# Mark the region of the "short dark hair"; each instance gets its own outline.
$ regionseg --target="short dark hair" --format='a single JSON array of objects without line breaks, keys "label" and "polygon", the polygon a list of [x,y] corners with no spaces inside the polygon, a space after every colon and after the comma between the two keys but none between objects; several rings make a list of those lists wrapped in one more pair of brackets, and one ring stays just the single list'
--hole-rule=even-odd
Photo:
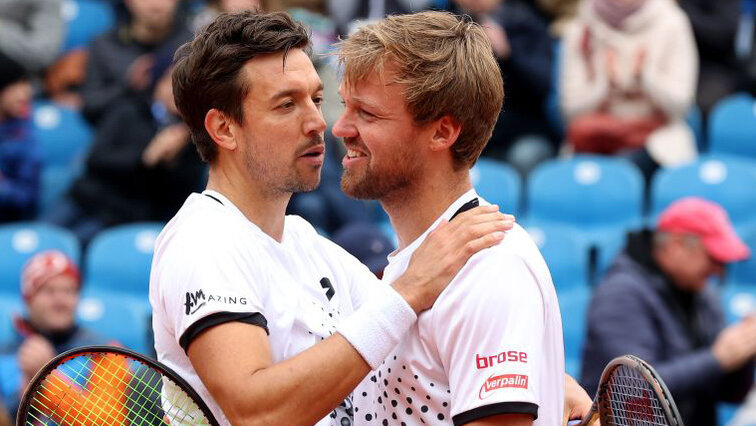
[{"label": "short dark hair", "polygon": [[189,127],[193,141],[202,160],[211,163],[217,155],[217,147],[204,126],[205,116],[210,109],[218,109],[238,123],[243,123],[243,100],[252,88],[240,78],[240,70],[248,61],[260,55],[283,52],[285,57],[291,48],[309,49],[310,43],[309,34],[305,27],[283,12],[265,14],[257,12],[247,11],[233,14],[222,13],[211,23],[196,34],[193,40],[180,47],[175,56],[172,80],[176,105],[182,117]]}]

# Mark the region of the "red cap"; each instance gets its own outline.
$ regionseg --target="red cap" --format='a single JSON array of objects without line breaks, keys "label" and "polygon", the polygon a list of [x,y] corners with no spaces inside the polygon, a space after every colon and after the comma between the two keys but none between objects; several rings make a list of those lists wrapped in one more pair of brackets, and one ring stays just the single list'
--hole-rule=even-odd
[{"label": "red cap", "polygon": [[659,218],[657,229],[662,232],[691,234],[699,237],[710,256],[719,262],[726,263],[741,261],[750,257],[750,250],[737,235],[725,210],[719,205],[713,202],[694,197],[688,197],[675,202],[662,212]]},{"label": "red cap", "polygon": [[71,276],[76,279],[77,283],[81,286],[80,274],[78,269],[74,262],[63,253],[55,250],[51,250],[36,254],[24,265],[21,278],[21,293],[26,302],[48,281],[52,278],[62,274]]}]

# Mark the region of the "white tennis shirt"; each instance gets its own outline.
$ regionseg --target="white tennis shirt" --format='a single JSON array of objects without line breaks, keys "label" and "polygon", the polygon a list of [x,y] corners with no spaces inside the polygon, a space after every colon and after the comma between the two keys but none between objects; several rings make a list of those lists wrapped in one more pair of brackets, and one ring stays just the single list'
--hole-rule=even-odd
[{"label": "white tennis shirt", "polygon": [[[564,394],[564,360],[561,318],[556,294],[547,266],[535,244],[521,227],[515,225],[500,244],[475,254],[439,297],[431,309],[421,314],[395,350],[380,368],[371,372],[354,392],[355,424],[374,425],[423,425],[462,424],[493,415],[511,413],[530,413],[537,416],[535,426],[561,425]],[[404,272],[413,253],[442,219],[450,219],[462,206],[479,196],[472,189],[454,202],[428,230],[406,248],[389,257],[389,264],[384,273],[384,282],[391,282]]]},{"label": "white tennis shirt", "polygon": [[[277,363],[294,356],[333,334],[339,319],[351,314],[373,290],[385,291],[383,284],[359,261],[337,245],[318,235],[311,225],[298,216],[286,216],[282,243],[277,242],[251,222],[226,198],[214,191],[206,191],[202,194],[192,194],[157,238],[150,280],[150,300],[153,310],[153,326],[158,360],[174,370],[196,390],[221,424],[230,424],[194,370],[186,353],[190,341],[203,330],[226,321],[242,321],[268,329],[273,361]],[[317,425],[352,425],[351,397],[341,405]]]}]

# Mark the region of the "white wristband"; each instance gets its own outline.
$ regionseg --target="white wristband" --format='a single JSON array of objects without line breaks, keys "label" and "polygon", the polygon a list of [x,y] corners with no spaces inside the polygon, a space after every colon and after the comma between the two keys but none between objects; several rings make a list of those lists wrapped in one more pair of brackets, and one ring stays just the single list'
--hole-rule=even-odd
[{"label": "white wristband", "polygon": [[417,320],[417,316],[414,311],[404,299],[391,287],[386,285],[384,289],[374,292],[373,297],[350,316],[341,322],[337,330],[360,354],[373,369],[377,369],[399,342],[402,337]]}]

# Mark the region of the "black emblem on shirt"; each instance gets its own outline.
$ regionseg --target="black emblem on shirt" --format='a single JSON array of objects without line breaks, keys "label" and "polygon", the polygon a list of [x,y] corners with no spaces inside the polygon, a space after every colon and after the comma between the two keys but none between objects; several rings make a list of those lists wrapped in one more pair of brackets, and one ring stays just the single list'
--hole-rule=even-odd
[{"label": "black emblem on shirt", "polygon": [[191,292],[186,292],[185,299],[185,314],[188,315],[194,314],[197,310],[206,304],[206,297],[202,289],[193,293]]},{"label": "black emblem on shirt", "polygon": [[326,296],[329,301],[330,301],[335,294],[335,291],[333,286],[329,279],[327,277],[323,277],[320,281],[321,286],[322,288],[327,290],[326,292]]}]

